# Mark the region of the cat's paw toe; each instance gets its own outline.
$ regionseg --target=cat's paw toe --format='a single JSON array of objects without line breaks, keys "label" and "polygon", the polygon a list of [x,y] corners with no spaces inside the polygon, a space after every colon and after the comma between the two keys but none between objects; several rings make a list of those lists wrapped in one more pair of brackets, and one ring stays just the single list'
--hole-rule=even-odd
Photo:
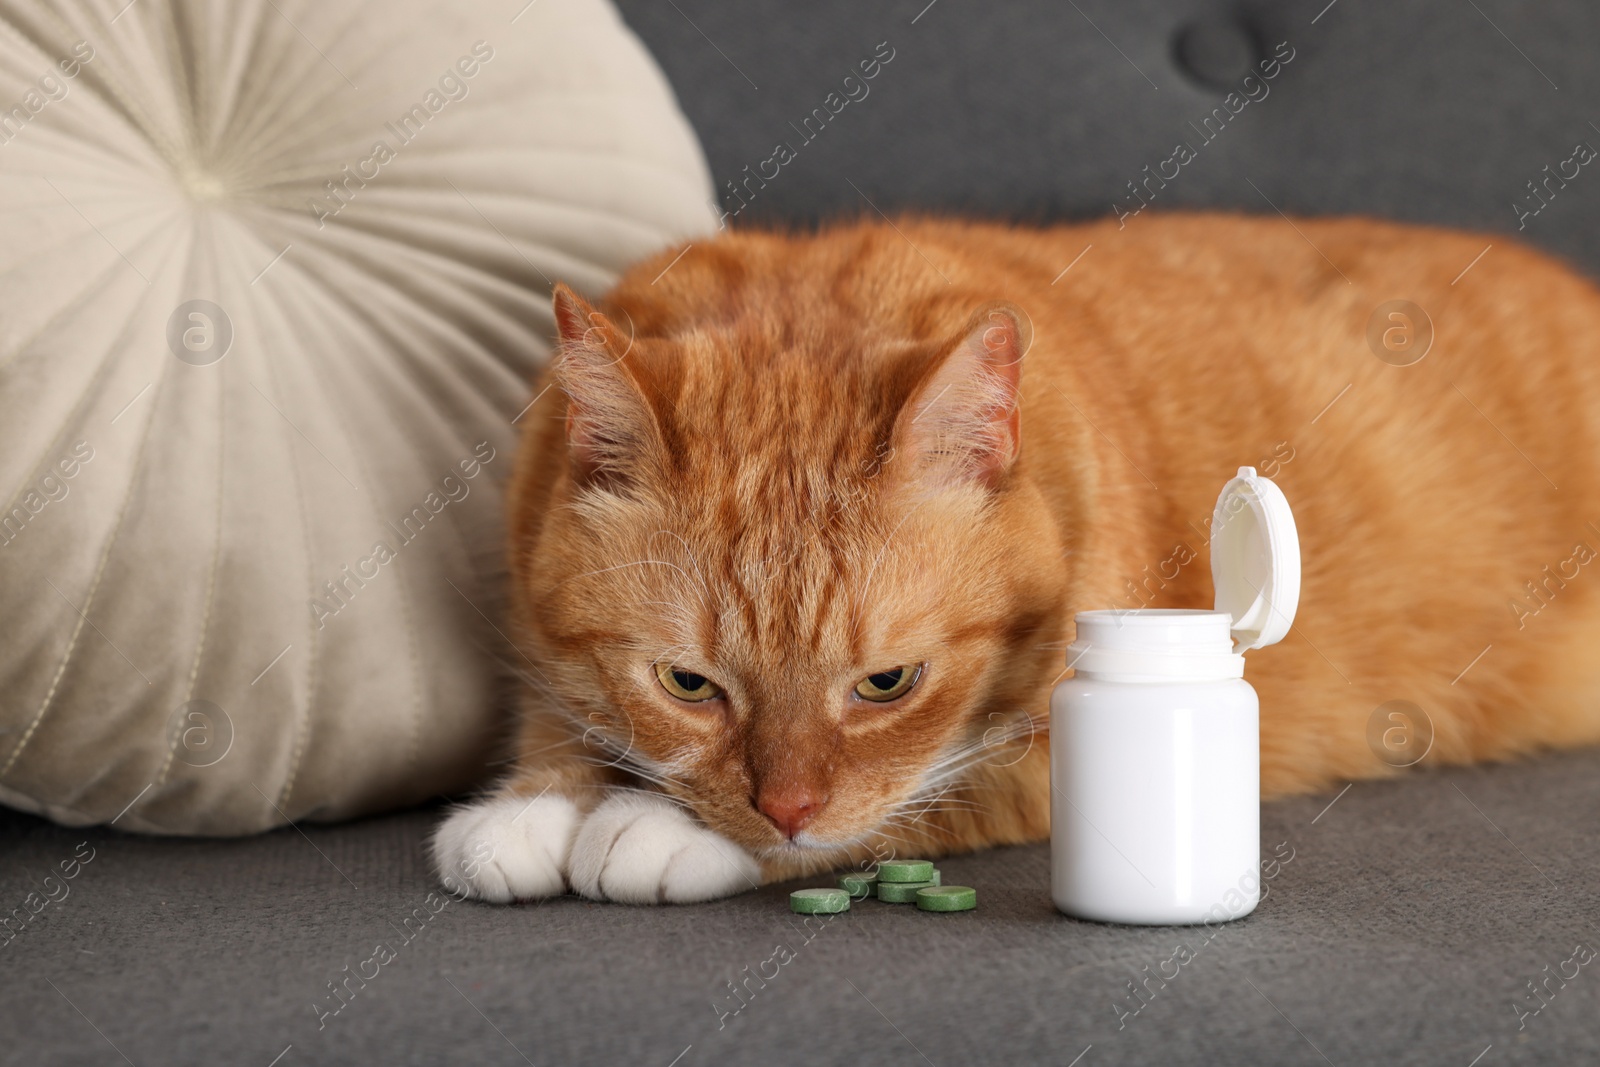
[{"label": "cat's paw toe", "polygon": [[571,880],[573,889],[588,898],[638,904],[689,903],[727,896],[760,885],[761,871],[755,860],[739,846],[694,821],[688,813],[671,802],[648,793],[630,792],[612,795],[585,819],[571,851]]},{"label": "cat's paw toe", "polygon": [[435,868],[445,889],[454,894],[499,903],[552,896],[564,893],[567,858],[581,817],[576,806],[566,797],[543,795],[534,798],[500,794],[454,811],[437,830],[431,846]]}]

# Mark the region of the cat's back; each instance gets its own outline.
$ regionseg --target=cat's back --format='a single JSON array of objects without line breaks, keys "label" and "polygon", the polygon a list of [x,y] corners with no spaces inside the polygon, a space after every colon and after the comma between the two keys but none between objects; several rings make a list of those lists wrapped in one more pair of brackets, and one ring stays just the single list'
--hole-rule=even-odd
[{"label": "cat's back", "polygon": [[1146,213],[1123,225],[1111,220],[1040,227],[914,216],[836,224],[812,232],[734,231],[666,251],[628,271],[607,301],[625,309],[643,334],[669,334],[756,314],[790,320],[802,329],[827,323],[889,328],[910,339],[935,339],[960,326],[983,301],[1009,300],[1037,321],[1101,328],[1115,339],[1143,343],[1149,353],[1202,339],[1204,329],[1230,336],[1246,327],[1270,338],[1273,322],[1306,333],[1362,338],[1371,312],[1382,302],[1406,299],[1427,313],[1437,337],[1456,324],[1559,331],[1591,327],[1600,309],[1595,287],[1557,260],[1508,237],[1359,218],[1307,219],[1213,213]]},{"label": "cat's back", "polygon": [[[1160,486],[1169,515],[1208,515],[1219,474],[1279,450],[1321,449],[1339,462],[1323,475],[1349,488],[1329,495],[1351,511],[1395,497],[1441,500],[1436,513],[1454,518],[1468,499],[1452,479],[1465,455],[1478,460],[1474,476],[1506,507],[1562,518],[1600,484],[1595,465],[1600,453],[1600,292],[1560,262],[1509,238],[1356,218],[1314,219],[1218,214],[1144,213],[1122,226],[1115,220],[1041,228],[934,218],[869,219],[802,233],[736,231],[665,253],[630,270],[607,300],[643,335],[682,333],[758,319],[797,344],[741,347],[741,365],[713,371],[741,377],[749,391],[794,394],[806,378],[833,385],[841,369],[882,358],[884,336],[929,346],[955,339],[985,303],[1009,301],[1031,320],[1033,343],[1023,364],[1022,399],[1028,465],[1046,482],[1062,473],[1050,467],[1081,447],[1086,425],[1125,456],[1143,484]],[[781,349],[790,374],[780,391],[766,371]],[[841,409],[859,401],[862,389],[825,391]],[[1540,495],[1553,483],[1572,487],[1557,500]]]},{"label": "cat's back", "polygon": [[[1565,265],[1509,238],[1363,219],[1292,219],[1276,216],[1145,213],[1122,225],[1115,220],[1041,228],[934,218],[869,219],[802,233],[736,231],[661,254],[628,272],[608,299],[643,334],[675,334],[761,318],[771,335],[827,341],[746,351],[752,376],[781,348],[818,378],[884,353],[884,336],[930,346],[954,338],[984,304],[1007,300],[1032,320],[1034,343],[1024,363],[1023,396],[1035,427],[1074,417],[1058,391],[1092,417],[1102,396],[1130,449],[1145,450],[1150,427],[1195,433],[1221,445],[1255,420],[1263,437],[1279,424],[1306,426],[1346,386],[1378,436],[1410,433],[1417,421],[1401,416],[1471,399],[1493,421],[1496,407],[1540,449],[1595,443],[1595,412],[1600,412],[1600,360],[1592,359],[1600,321],[1600,292]],[[1271,441],[1240,443],[1246,454]]]}]

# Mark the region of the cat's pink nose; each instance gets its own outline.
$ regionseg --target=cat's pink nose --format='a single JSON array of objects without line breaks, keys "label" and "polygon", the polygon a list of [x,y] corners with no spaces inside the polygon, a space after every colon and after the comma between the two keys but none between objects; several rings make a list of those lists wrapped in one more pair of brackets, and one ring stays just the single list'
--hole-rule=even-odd
[{"label": "cat's pink nose", "polygon": [[793,838],[805,828],[825,806],[829,798],[806,788],[789,788],[761,792],[756,805],[759,811],[768,818],[785,837]]}]

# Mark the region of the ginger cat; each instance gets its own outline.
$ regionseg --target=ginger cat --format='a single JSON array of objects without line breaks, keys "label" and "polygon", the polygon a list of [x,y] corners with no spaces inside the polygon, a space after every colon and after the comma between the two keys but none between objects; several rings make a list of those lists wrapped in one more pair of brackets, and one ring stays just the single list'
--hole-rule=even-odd
[{"label": "ginger cat", "polygon": [[[554,297],[561,348],[527,420],[509,508],[515,611],[528,688],[511,771],[493,794],[451,814],[434,841],[434,858],[449,887],[494,902],[564,893],[638,903],[697,901],[894,852],[924,856],[1046,838],[1050,826],[1046,710],[1078,609],[1212,606],[1205,529],[1218,489],[1243,464],[1275,478],[1296,511],[1305,568],[1295,630],[1278,646],[1251,653],[1248,677],[1261,695],[1262,792],[1269,797],[1395,772],[1368,741],[1375,708],[1397,698],[1420,705],[1434,729],[1424,767],[1600,741],[1600,576],[1588,573],[1600,535],[1600,292],[1567,269],[1503,237],[1487,238],[1373,222],[1178,215],[1040,230],[925,220],[845,225],[802,236],[737,231],[639,264],[595,310],[561,286]],[[1435,336],[1421,361],[1379,359],[1367,337],[1378,305],[1402,298],[1426,308]]]}]

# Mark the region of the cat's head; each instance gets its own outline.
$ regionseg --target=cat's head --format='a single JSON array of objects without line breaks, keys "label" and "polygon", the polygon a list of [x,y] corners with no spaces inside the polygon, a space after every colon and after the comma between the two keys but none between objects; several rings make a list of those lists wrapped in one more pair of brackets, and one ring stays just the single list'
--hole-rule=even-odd
[{"label": "cat's head", "polygon": [[561,287],[554,300],[560,335],[552,418],[564,418],[565,434],[546,433],[544,453],[523,460],[561,467],[516,569],[543,680],[584,738],[585,757],[637,774],[691,807],[706,824],[761,856],[794,858],[863,843],[874,830],[911,823],[923,798],[976,757],[1006,715],[1032,714],[1057,656],[1039,646],[1056,635],[1062,609],[1059,539],[1038,491],[1023,474],[1018,389],[1031,327],[1014,307],[989,305],[935,339],[906,339],[843,320],[799,322],[783,313],[744,313],[658,336],[633,336],[622,314],[614,323]]}]

